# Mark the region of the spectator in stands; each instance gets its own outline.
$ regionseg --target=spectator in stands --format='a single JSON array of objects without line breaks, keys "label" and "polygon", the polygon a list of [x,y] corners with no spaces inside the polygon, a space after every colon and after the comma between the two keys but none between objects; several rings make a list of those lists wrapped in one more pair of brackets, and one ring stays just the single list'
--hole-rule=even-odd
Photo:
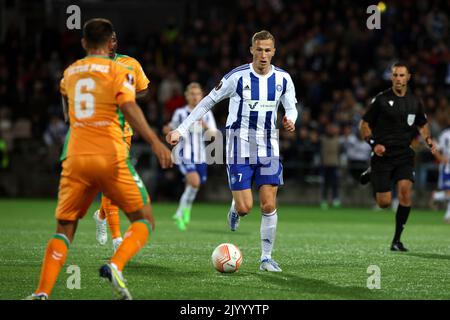
[{"label": "spectator in stands", "polygon": [[355,133],[351,124],[345,125],[343,130],[344,134],[340,137],[340,142],[343,148],[348,171],[353,179],[355,183],[359,183],[359,178],[362,172],[364,172],[367,167],[369,163],[370,158],[371,150],[370,146],[361,138],[359,134],[355,134]]},{"label": "spectator in stands", "polygon": [[339,178],[340,152],[339,129],[336,125],[330,122],[326,127],[326,132],[320,138],[321,169],[322,176],[321,209],[328,209],[328,190],[331,189],[332,193],[332,207],[341,207],[341,202],[339,198]]}]

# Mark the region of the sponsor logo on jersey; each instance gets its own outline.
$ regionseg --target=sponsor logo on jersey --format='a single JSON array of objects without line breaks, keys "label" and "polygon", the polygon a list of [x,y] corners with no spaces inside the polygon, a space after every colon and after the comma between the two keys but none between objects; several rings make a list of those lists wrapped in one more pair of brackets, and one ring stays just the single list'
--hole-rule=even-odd
[{"label": "sponsor logo on jersey", "polygon": [[249,103],[248,106],[249,104],[249,108],[253,110],[254,108],[255,110],[256,105],[257,107],[258,102],[256,102],[253,104]]},{"label": "sponsor logo on jersey", "polygon": [[276,101],[272,101],[256,100],[246,99],[245,102],[251,110],[263,111],[265,112],[273,110],[275,110],[277,103]]}]

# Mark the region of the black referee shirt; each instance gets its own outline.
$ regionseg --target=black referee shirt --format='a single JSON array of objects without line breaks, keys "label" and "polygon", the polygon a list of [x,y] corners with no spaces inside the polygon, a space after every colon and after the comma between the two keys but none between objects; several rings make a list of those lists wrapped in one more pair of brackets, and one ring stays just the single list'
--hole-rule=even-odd
[{"label": "black referee shirt", "polygon": [[392,154],[390,151],[409,148],[412,141],[418,134],[417,127],[421,127],[427,123],[427,119],[425,114],[423,105],[420,100],[407,90],[406,95],[402,97],[397,96],[391,88],[380,93],[372,100],[368,110],[363,116],[363,120],[367,122],[371,128],[373,137],[377,144],[383,144],[386,148],[386,155]]}]

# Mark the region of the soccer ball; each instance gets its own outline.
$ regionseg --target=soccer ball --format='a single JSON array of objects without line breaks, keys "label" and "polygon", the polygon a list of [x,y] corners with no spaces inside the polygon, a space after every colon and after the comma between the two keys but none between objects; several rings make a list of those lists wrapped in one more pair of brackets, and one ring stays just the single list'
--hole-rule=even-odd
[{"label": "soccer ball", "polygon": [[216,270],[223,273],[232,273],[238,270],[242,262],[242,255],[238,247],[230,243],[222,243],[216,247],[212,254],[212,263]]}]

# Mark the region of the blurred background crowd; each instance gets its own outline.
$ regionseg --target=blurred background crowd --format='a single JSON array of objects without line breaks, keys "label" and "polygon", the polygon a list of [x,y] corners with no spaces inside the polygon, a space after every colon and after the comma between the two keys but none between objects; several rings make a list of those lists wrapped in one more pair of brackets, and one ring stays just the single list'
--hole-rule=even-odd
[{"label": "blurred background crowd", "polygon": [[[304,0],[300,1],[276,0],[212,1],[192,0],[188,1],[146,1],[79,1],[83,22],[94,16],[109,17],[116,26],[119,43],[118,52],[132,56],[139,60],[150,80],[150,95],[142,107],[151,125],[160,132],[176,108],[185,106],[184,89],[191,80],[203,84],[206,95],[219,81],[221,77],[235,67],[251,61],[249,49],[251,36],[257,31],[265,28],[275,35],[277,51],[272,63],[288,71],[295,82],[300,114],[295,133],[280,132],[286,179],[301,184],[321,184],[325,167],[339,167],[340,177],[332,187],[332,200],[338,200],[340,184],[355,185],[359,175],[368,165],[371,150],[359,137],[358,124],[371,99],[379,92],[390,87],[389,77],[390,65],[400,59],[409,64],[412,74],[410,89],[422,99],[434,138],[449,124],[450,75],[449,26],[450,1],[386,1],[386,8],[381,15],[381,30],[369,30],[366,25],[370,1]],[[58,158],[68,128],[63,119],[58,85],[64,68],[84,54],[80,45],[81,31],[67,29],[65,25],[67,1],[35,1],[1,0],[2,19],[0,45],[0,169],[10,180],[17,179],[16,194],[10,190],[10,183],[0,183],[0,195],[30,195],[26,190],[32,176],[44,180],[48,177],[48,184],[53,186],[59,170]],[[433,188],[436,180],[436,163],[418,138],[413,147],[417,150],[418,188]],[[172,199],[178,195],[169,185],[179,177],[175,169],[164,172],[152,172],[153,176],[165,176],[158,189],[158,197]],[[139,146],[139,137],[136,137],[135,162],[138,167],[157,166]],[[224,127],[227,114],[227,100],[213,108],[219,129]],[[209,175],[224,174],[224,168],[212,166]],[[116,9],[129,6],[129,10],[122,13]]]}]

